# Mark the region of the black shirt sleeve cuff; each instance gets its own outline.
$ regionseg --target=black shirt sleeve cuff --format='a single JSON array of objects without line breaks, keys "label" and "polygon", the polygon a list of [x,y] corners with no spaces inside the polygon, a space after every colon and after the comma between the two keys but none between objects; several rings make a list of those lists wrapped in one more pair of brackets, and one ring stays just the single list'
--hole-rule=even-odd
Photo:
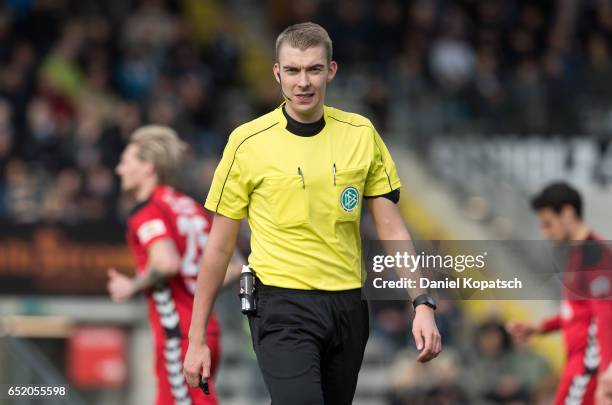
[{"label": "black shirt sleeve cuff", "polygon": [[400,196],[400,188],[393,190],[388,193],[380,195],[374,196],[364,196],[364,198],[377,198],[381,197],[386,198],[396,204],[399,202]]}]

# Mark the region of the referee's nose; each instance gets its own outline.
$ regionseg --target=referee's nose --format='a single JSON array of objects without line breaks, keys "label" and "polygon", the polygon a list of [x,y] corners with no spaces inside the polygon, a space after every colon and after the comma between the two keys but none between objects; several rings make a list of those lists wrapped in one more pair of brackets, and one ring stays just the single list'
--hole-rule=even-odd
[{"label": "referee's nose", "polygon": [[310,81],[307,72],[303,70],[303,71],[300,72],[298,82],[298,86],[302,89],[308,88],[310,85]]}]

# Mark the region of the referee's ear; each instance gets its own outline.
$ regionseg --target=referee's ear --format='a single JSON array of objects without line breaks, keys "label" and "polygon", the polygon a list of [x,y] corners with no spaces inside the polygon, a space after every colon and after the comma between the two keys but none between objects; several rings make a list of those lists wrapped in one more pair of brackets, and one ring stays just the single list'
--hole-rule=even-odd
[{"label": "referee's ear", "polygon": [[327,83],[331,82],[335,76],[337,72],[338,68],[338,66],[337,62],[332,60],[333,61],[330,61],[328,68],[328,74]]}]

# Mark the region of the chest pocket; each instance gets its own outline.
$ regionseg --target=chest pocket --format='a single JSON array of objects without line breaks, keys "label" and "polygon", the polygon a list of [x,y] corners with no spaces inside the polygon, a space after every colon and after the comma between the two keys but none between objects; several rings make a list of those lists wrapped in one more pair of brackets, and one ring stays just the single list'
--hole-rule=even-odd
[{"label": "chest pocket", "polygon": [[348,169],[338,170],[335,175],[336,204],[336,213],[338,221],[354,221],[358,220],[360,216],[363,197],[363,191],[365,180],[366,170],[361,168],[356,169]]},{"label": "chest pocket", "polygon": [[273,222],[279,226],[286,227],[298,226],[307,222],[309,217],[307,199],[302,177],[299,175],[281,175],[264,179],[267,185],[266,189],[269,191],[269,199],[271,206],[270,210],[272,215]]}]

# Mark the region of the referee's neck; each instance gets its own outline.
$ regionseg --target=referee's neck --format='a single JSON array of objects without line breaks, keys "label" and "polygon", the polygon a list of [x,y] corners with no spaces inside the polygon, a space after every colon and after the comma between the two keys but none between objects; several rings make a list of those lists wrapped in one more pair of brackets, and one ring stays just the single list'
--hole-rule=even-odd
[{"label": "referee's neck", "polygon": [[324,129],[325,125],[325,121],[323,115],[317,121],[306,123],[298,121],[291,117],[286,110],[285,105],[282,105],[282,112],[287,122],[286,125],[286,129],[290,132],[295,135],[308,137],[316,135]]},{"label": "referee's neck", "polygon": [[302,115],[298,113],[289,107],[289,109],[286,102],[282,107],[284,112],[292,119],[300,123],[305,124],[309,124],[314,123],[320,121],[323,117],[323,106],[317,109],[317,111],[311,115]]}]

